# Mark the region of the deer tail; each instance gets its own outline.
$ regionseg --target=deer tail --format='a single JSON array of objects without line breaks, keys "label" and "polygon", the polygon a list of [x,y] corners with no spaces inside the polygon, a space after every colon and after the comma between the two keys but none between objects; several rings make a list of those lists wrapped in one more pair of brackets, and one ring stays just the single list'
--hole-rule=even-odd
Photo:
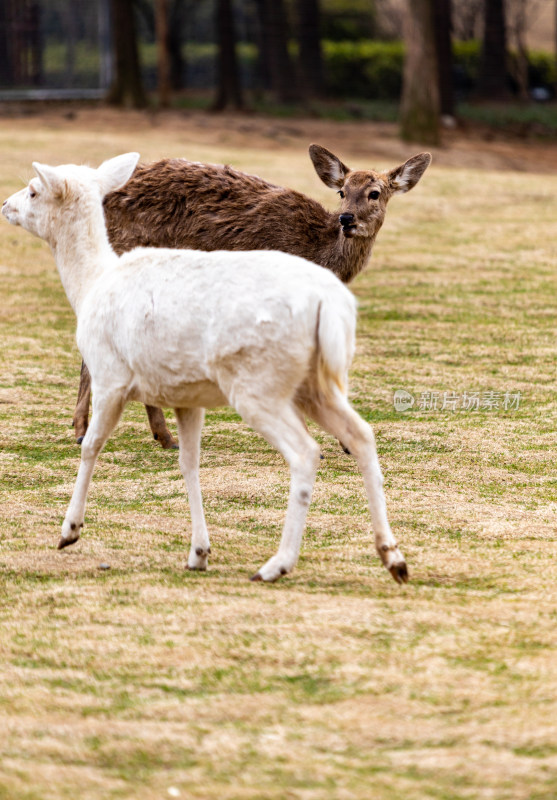
[{"label": "deer tail", "polygon": [[348,392],[348,371],[355,351],[356,305],[355,297],[344,285],[339,293],[339,286],[321,301],[318,309],[317,324],[317,380],[319,391],[326,395],[340,391],[344,396]]}]

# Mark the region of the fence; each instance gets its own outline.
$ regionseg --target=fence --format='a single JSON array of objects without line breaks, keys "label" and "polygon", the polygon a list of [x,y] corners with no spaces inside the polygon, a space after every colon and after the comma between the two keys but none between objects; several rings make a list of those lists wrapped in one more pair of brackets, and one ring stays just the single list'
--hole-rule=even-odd
[{"label": "fence", "polygon": [[108,0],[3,0],[0,4],[0,88],[3,96],[85,96],[92,94],[102,94],[109,84],[111,76],[111,63]]},{"label": "fence", "polygon": [[[110,85],[113,74],[110,21],[110,0],[0,0],[0,99],[83,97],[103,96]],[[179,74],[174,75],[176,86],[186,85],[190,88],[213,87],[215,80],[216,46],[214,39],[214,0],[205,0],[201,3],[184,0],[172,4],[171,34],[174,39]],[[147,88],[154,88],[156,81],[156,51],[154,37],[153,3],[148,0],[137,0],[135,13],[143,81]],[[248,24],[241,5],[237,11],[236,25],[241,39],[246,32]],[[251,84],[251,76],[246,76],[246,83]]]}]

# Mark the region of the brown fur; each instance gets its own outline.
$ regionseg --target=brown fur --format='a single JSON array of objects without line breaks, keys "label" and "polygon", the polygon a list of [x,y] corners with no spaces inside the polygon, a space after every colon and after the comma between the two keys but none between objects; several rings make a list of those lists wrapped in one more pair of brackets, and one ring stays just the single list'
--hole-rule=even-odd
[{"label": "brown fur", "polygon": [[[406,192],[416,184],[431,161],[429,154],[420,154],[389,172],[351,171],[332,152],[313,144],[309,152],[317,173],[326,185],[338,191],[341,196],[340,209],[330,213],[318,202],[294,190],[274,185],[256,176],[243,173],[228,166],[205,164],[179,159],[167,159],[147,165],[138,165],[130,181],[121,189],[108,195],[103,202],[109,239],[118,254],[140,246],[179,248],[206,250],[279,250],[306,258],[331,270],[347,284],[367,265],[376,236],[384,221],[387,203],[395,192]],[[88,374],[85,367],[74,419],[76,437],[80,440],[86,431],[89,400]],[[147,408],[154,437],[165,447],[175,446],[159,409]],[[377,199],[369,197],[372,191],[380,192]]]},{"label": "brown fur", "polygon": [[[117,252],[121,253],[138,246],[148,246],[210,250],[237,250],[276,249],[303,257],[330,269],[345,282],[351,281],[367,264],[377,234],[384,220],[386,204],[396,189],[392,182],[393,173],[352,172],[325,149],[313,145],[310,151],[316,170],[327,185],[345,191],[339,212],[329,212],[318,202],[294,190],[273,185],[256,176],[246,174],[225,166],[189,162],[183,159],[167,159],[148,165],[140,165],[124,188],[107,196],[104,203],[109,239]],[[365,228],[365,235],[345,236],[339,222],[339,213],[353,213]],[[345,172],[345,179],[338,184],[329,178],[330,162],[339,164]],[[378,203],[371,203],[364,191],[367,186],[377,186],[383,191]]]}]

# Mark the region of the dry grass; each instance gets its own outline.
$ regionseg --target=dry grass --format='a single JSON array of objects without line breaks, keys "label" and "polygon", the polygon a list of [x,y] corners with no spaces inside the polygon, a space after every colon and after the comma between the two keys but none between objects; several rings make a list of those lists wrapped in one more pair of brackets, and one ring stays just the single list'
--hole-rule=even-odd
[{"label": "dry grass", "polygon": [[[413,194],[393,201],[370,268],[354,285],[360,300],[359,346],[353,374],[354,403],[376,430],[392,524],[410,564],[412,583],[400,589],[380,567],[373,551],[362,485],[352,463],[328,437],[298,570],[273,587],[245,580],[276,549],[287,491],[287,474],[280,458],[227,410],[209,414],[203,442],[202,480],[214,551],[208,574],[184,572],[189,519],[176,457],[150,441],[142,407],[131,405],[97,465],[83,539],[69,552],[54,549],[80,457],[70,428],[79,364],[73,337],[74,322],[46,246],[2,221],[0,228],[1,461],[0,526],[0,799],[5,800],[198,798],[204,800],[268,799],[548,800],[557,796],[556,522],[557,480],[554,463],[556,414],[555,340],[557,176],[471,169],[474,147],[460,143],[437,154],[436,164]],[[154,126],[140,117],[88,112],[71,121],[52,113],[40,119],[0,120],[0,191],[6,197],[30,175],[30,161],[99,160],[135,148],[146,160],[169,154],[231,163],[333,202],[314,176],[304,148],[313,139],[337,150],[347,163],[392,165],[408,154],[385,127],[254,121],[167,117]],[[392,398],[395,391],[521,391],[519,410],[394,412]],[[504,144],[476,149],[479,163],[499,167]],[[532,155],[514,150],[511,158],[524,165]]]}]

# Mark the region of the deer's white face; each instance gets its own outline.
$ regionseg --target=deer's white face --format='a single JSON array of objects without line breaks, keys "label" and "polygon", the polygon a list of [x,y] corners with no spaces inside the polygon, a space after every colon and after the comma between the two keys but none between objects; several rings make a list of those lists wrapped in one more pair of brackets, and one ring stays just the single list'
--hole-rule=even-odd
[{"label": "deer's white face", "polygon": [[[14,194],[3,203],[2,213],[11,224],[18,225],[53,245],[65,223],[65,227],[76,224],[80,220],[88,220],[92,208],[102,209],[102,197],[127,182],[136,166],[139,157],[139,153],[128,153],[106,161],[96,170],[86,166],[74,165],[65,165],[53,167],[36,162],[32,163],[37,176],[32,179],[27,187]],[[85,221],[82,225],[84,230],[88,227]]]},{"label": "deer's white face", "polygon": [[27,187],[13,194],[3,203],[2,212],[10,224],[19,225],[31,233],[41,238],[46,238],[47,230],[45,210],[45,199],[44,195],[48,193],[42,185],[39,177],[34,177]]},{"label": "deer's white face", "polygon": [[100,203],[102,198],[102,177],[99,170],[94,170],[86,166],[66,165],[55,167],[33,163],[37,176],[33,177],[26,188],[14,194],[3,203],[2,212],[10,223],[21,227],[52,244],[60,227],[60,222],[63,216],[73,216],[90,203]]}]

